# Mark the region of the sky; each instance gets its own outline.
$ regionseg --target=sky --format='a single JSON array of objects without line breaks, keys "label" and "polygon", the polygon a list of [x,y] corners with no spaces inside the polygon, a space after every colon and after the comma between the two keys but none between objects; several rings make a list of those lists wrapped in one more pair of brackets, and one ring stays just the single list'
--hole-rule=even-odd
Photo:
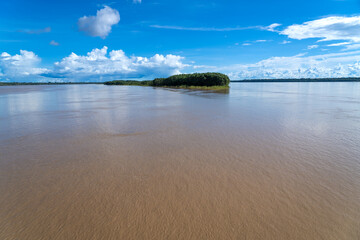
[{"label": "sky", "polygon": [[156,77],[166,77],[174,74],[198,72],[221,72],[229,75],[232,80],[267,78],[360,77],[360,0],[295,0],[291,1],[279,0],[124,0],[15,0],[7,1],[0,1],[0,82],[54,82],[105,81],[119,79],[152,79]]}]

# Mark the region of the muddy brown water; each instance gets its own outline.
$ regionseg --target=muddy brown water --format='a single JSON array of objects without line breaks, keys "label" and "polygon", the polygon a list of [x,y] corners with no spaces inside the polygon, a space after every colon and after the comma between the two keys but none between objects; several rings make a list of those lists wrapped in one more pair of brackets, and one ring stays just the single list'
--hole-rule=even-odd
[{"label": "muddy brown water", "polygon": [[360,239],[360,83],[245,83],[232,85],[229,93],[220,93],[135,87],[91,85],[0,87],[0,239],[207,239]]}]

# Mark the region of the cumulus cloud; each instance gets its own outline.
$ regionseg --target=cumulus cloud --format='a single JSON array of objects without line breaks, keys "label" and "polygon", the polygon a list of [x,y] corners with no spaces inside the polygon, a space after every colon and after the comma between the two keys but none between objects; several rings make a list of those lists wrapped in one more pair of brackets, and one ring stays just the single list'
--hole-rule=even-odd
[{"label": "cumulus cloud", "polygon": [[85,55],[78,55],[73,53],[59,61],[54,63],[53,68],[49,69],[39,67],[41,60],[35,53],[29,51],[21,50],[20,53],[12,56],[4,51],[0,56],[0,80],[3,81],[93,81],[101,81],[132,78],[137,79],[151,79],[157,77],[166,77],[175,74],[179,74],[182,69],[189,66],[183,63],[183,57],[171,54],[167,55],[156,54],[152,57],[128,56],[121,50],[113,50],[108,53],[108,49],[105,45],[102,49],[94,49]]},{"label": "cumulus cloud", "polygon": [[333,16],[306,22],[302,24],[296,24],[289,26],[280,32],[280,34],[285,35],[292,39],[296,39],[300,40],[305,39],[316,38],[320,39],[319,41],[345,40],[356,42],[360,42],[360,16],[347,17]]},{"label": "cumulus cloud", "polygon": [[133,3],[141,3],[143,1],[141,0],[133,0]]},{"label": "cumulus cloud", "polygon": [[344,51],[337,53],[333,53],[310,56],[306,54],[300,54],[288,57],[273,57],[251,64],[239,64],[221,67],[200,65],[195,65],[194,61],[189,65],[185,64],[183,57],[175,55],[164,55],[156,54],[151,57],[128,56],[121,50],[113,50],[109,52],[106,46],[100,49],[94,49],[83,56],[72,53],[68,56],[55,63],[51,69],[39,67],[41,59],[33,52],[21,50],[19,54],[11,55],[5,52],[0,55],[0,81],[7,81],[104,81],[118,79],[152,79],[156,77],[164,77],[183,72],[198,71],[196,72],[216,71],[226,73],[233,79],[248,79],[263,78],[267,79],[278,78],[310,78],[343,77],[358,77],[360,74],[360,50]]},{"label": "cumulus cloud", "polygon": [[79,30],[84,32],[89,35],[95,37],[100,37],[104,39],[106,38],[111,31],[113,25],[115,25],[119,23],[120,19],[120,15],[118,11],[107,6],[106,6],[102,9],[97,11],[97,12],[96,16],[87,16],[81,17],[78,21],[78,26]]},{"label": "cumulus cloud", "polygon": [[11,55],[6,52],[1,53],[0,58],[0,79],[7,81],[15,79],[19,81],[28,79],[29,78],[33,78],[33,80],[38,80],[41,74],[49,72],[49,69],[37,67],[41,63],[41,59],[34,53],[30,51],[20,50],[20,54]]},{"label": "cumulus cloud", "polygon": [[249,79],[262,78],[266,79],[283,78],[315,78],[338,77],[358,77],[360,74],[360,51],[354,51],[348,52],[326,54],[312,56],[308,56],[305,54],[300,54],[289,57],[274,57],[263,60],[253,64],[248,64],[234,65],[217,69],[218,71],[227,72],[231,79]]},{"label": "cumulus cloud", "polygon": [[129,78],[145,78],[162,77],[180,73],[180,70],[186,66],[188,66],[182,63],[183,57],[169,54],[167,56],[156,54],[150,58],[133,56],[129,57],[121,50],[113,50],[108,53],[108,49],[106,46],[101,49],[94,49],[85,56],[81,56],[73,53],[54,64],[54,72],[51,74],[68,78],[87,79],[91,78],[95,80],[100,79]]}]

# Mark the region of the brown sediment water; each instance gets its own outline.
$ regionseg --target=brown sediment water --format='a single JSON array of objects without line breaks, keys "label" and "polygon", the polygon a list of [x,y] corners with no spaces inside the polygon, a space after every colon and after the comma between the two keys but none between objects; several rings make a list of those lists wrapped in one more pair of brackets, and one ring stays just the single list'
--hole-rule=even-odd
[{"label": "brown sediment water", "polygon": [[229,94],[197,91],[163,89],[159,88],[91,85],[0,87],[0,239],[300,239],[360,239],[360,83],[247,83],[232,85]]}]

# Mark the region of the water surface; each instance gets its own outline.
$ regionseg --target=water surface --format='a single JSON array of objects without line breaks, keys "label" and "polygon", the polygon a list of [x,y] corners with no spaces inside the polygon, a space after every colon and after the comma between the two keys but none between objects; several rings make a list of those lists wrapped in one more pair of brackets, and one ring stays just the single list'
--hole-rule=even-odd
[{"label": "water surface", "polygon": [[57,86],[24,86],[0,87],[0,239],[327,239],[360,239],[360,83],[244,83],[232,84],[229,94],[132,86],[73,85]]}]

